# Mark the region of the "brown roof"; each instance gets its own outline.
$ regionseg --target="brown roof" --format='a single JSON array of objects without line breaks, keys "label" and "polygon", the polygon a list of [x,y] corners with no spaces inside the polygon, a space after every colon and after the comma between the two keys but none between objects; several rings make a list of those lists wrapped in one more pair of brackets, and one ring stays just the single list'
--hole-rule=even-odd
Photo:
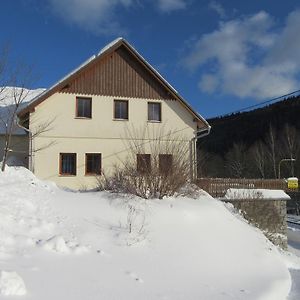
[{"label": "brown roof", "polygon": [[106,58],[115,51],[121,47],[125,47],[134,57],[135,59],[139,61],[144,68],[163,86],[168,92],[170,99],[176,99],[194,116],[195,120],[201,123],[206,127],[209,127],[209,125],[205,119],[200,115],[196,112],[193,109],[177,92],[150,64],[123,38],[118,38],[103,48],[98,54],[93,56],[80,66],[55,84],[44,92],[35,98],[23,109],[19,112],[19,116],[22,116],[27,113],[34,111],[35,107],[52,95],[57,92],[65,92],[66,88],[67,90],[70,83],[86,70]]}]

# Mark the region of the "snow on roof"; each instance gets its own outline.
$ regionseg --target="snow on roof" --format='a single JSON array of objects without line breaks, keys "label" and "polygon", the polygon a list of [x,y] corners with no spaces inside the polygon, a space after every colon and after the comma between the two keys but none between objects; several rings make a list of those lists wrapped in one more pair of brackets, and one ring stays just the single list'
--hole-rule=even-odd
[{"label": "snow on roof", "polygon": [[277,200],[275,199],[282,200],[289,200],[290,198],[283,190],[279,190],[259,189],[242,189],[230,188],[232,189],[228,189],[225,195],[226,200],[227,199],[262,199]]},{"label": "snow on roof", "polygon": [[125,40],[121,37],[120,37],[118,38],[117,38],[105,46],[99,51],[97,56],[100,56],[101,55],[112,47],[119,42]]},{"label": "snow on roof", "polygon": [[[18,95],[18,93],[23,93],[23,95],[24,99],[22,99],[22,103],[20,109],[21,109],[27,105],[31,100],[35,98],[39,95],[43,93],[46,89],[40,88],[32,90],[18,87],[3,87],[5,88],[0,88],[1,93],[0,94],[0,134],[4,134],[5,132],[5,127],[4,122],[5,124],[9,120],[13,110],[13,106],[15,105],[14,98],[14,94]],[[14,132],[14,134],[18,135],[22,135],[25,133],[23,129],[18,128]]]},{"label": "snow on roof", "polygon": [[6,86],[8,87],[0,87],[0,107],[6,107],[4,106],[14,105],[14,93],[18,94],[19,93],[23,92],[24,97],[25,95],[23,102],[22,100],[23,105],[24,103],[28,103],[30,101],[38,95],[39,95],[46,90],[42,88],[40,88],[32,90],[24,88],[18,87],[12,87]]}]

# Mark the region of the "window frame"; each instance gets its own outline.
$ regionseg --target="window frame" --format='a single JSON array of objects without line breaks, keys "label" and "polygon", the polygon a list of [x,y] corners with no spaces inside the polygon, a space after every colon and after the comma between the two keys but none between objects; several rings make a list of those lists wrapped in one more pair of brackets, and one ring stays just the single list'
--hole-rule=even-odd
[{"label": "window frame", "polygon": [[[85,153],[85,176],[91,176],[102,175],[102,153],[98,152],[94,152],[92,153]],[[100,157],[100,168],[99,173],[93,172],[88,172],[87,168],[88,166],[87,162],[88,156],[89,155],[99,155]]]},{"label": "window frame", "polygon": [[[75,118],[78,119],[85,119],[87,120],[92,119],[92,97],[86,97],[76,96],[76,103]],[[90,116],[79,116],[78,114],[79,110],[78,112],[79,105],[78,104],[79,100],[89,101],[90,103]]]},{"label": "window frame", "polygon": [[[163,122],[162,121],[162,104],[163,103],[159,102],[148,101],[147,105],[147,109],[148,117],[147,115],[148,122],[159,123]],[[159,105],[159,120],[150,119],[149,116],[149,105],[154,105],[152,104]]]},{"label": "window frame", "polygon": [[[173,154],[163,153],[161,154],[159,154],[158,161],[159,167],[158,165],[159,169],[159,174],[162,175],[166,175],[170,172],[172,171],[173,165]],[[165,164],[168,165],[170,166],[166,169],[163,169],[163,167],[161,161],[161,160],[163,157],[167,157],[170,158],[170,162],[169,161]],[[171,164],[169,163],[171,162]]]},{"label": "window frame", "polygon": [[[60,176],[73,177],[77,176],[77,153],[69,152],[60,152],[59,155],[59,174]],[[63,155],[73,155],[75,158],[74,162],[75,164],[74,169],[75,171],[74,175],[73,173],[63,173],[62,170],[63,165],[62,167],[63,158],[62,160]]]},{"label": "window frame", "polygon": [[[142,175],[147,173],[147,171],[148,169],[151,173],[151,154],[138,153],[137,155],[136,153],[137,162],[135,163],[137,163],[136,167],[137,173],[142,174]],[[147,157],[148,162],[146,161],[145,165],[143,167],[145,168],[141,169],[140,168],[139,157],[143,157],[141,156]],[[147,164],[148,163],[149,163],[148,167]]]},{"label": "window frame", "polygon": [[[113,120],[124,121],[128,121],[129,119],[129,101],[125,99],[114,99],[113,106]],[[116,115],[116,103],[126,103],[127,111],[127,118],[117,118]]]}]

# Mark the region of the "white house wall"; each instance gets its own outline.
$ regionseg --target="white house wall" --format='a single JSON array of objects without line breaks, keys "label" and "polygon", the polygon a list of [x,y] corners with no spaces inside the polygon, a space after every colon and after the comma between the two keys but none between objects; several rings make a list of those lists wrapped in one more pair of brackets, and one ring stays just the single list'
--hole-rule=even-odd
[{"label": "white house wall", "polygon": [[[44,123],[52,122],[47,131],[35,138],[32,145],[34,149],[44,149],[33,154],[32,164],[34,173],[40,178],[54,181],[59,185],[74,189],[91,188],[95,186],[95,178],[91,176],[85,176],[85,153],[102,153],[102,170],[109,175],[114,164],[122,162],[128,155],[128,144],[129,132],[136,138],[137,134],[132,134],[133,131],[142,132],[145,127],[151,135],[159,132],[166,134],[171,131],[176,133],[173,139],[179,139],[190,145],[195,133],[197,126],[191,113],[176,100],[156,100],[128,98],[128,99],[104,96],[92,96],[92,115],[92,119],[83,119],[75,118],[76,102],[76,96],[82,96],[91,97],[90,95],[78,95],[62,93],[56,93],[36,107],[34,112],[30,116],[30,130],[34,131],[36,127]],[[59,176],[59,153],[77,153],[77,176]],[[114,110],[114,99],[120,99],[129,100],[129,121],[114,120],[113,116]],[[162,102],[162,121],[158,123],[148,122],[147,102]]]}]

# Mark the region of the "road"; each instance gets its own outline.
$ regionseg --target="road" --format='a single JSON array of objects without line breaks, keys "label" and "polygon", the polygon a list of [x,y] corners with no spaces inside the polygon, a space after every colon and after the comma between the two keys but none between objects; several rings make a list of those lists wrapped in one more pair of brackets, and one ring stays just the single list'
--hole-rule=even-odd
[{"label": "road", "polygon": [[[290,271],[292,278],[292,286],[290,294],[288,298],[288,300],[299,300],[300,298],[300,270],[290,270]],[[290,248],[289,250],[299,256],[300,256],[300,230],[296,230],[288,229],[288,244]]]}]

